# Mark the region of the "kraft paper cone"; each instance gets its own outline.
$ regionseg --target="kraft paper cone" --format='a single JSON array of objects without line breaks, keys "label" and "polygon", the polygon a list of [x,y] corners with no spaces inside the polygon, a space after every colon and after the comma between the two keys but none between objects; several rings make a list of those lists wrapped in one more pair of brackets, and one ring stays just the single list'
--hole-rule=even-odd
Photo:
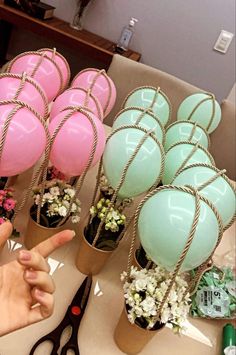
[{"label": "kraft paper cone", "polygon": [[84,234],[80,241],[79,247],[76,259],[76,266],[81,273],[88,275],[95,275],[99,273],[105,264],[106,262],[113,252],[114,251],[105,251],[94,247],[86,241]]},{"label": "kraft paper cone", "polygon": [[33,220],[31,216],[30,215],[26,231],[24,235],[24,243],[27,249],[31,249],[43,241],[47,239],[53,235],[65,229],[66,229],[65,224],[59,227],[53,228],[48,228],[40,225]]},{"label": "kraft paper cone", "polygon": [[144,329],[140,327],[135,324],[131,324],[128,319],[127,314],[126,308],[124,307],[118,323],[115,330],[114,335],[114,339],[116,343],[120,350],[127,354],[138,354],[153,337],[160,331],[164,328],[164,326],[159,329],[155,330],[150,330]]}]

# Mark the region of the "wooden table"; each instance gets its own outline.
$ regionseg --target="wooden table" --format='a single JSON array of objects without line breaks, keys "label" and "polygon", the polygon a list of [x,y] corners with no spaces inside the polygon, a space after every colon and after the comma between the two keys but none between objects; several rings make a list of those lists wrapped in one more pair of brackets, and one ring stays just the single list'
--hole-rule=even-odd
[{"label": "wooden table", "polygon": [[[92,57],[104,63],[104,67],[108,68],[114,54],[115,43],[108,40],[86,30],[81,30],[79,31],[71,28],[69,23],[57,18],[43,21],[32,17],[25,13],[3,4],[3,0],[0,0],[0,64],[4,64],[6,61],[6,56],[13,26],[15,26],[35,33],[58,42],[68,47],[78,53],[82,52],[87,55]],[[122,55],[136,61],[139,61],[141,56],[140,54],[131,50],[127,50]]]}]

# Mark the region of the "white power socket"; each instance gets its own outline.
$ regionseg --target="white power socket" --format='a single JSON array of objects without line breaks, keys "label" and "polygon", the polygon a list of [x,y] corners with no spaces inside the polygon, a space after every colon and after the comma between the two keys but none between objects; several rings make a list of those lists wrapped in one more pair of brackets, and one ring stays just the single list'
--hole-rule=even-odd
[{"label": "white power socket", "polygon": [[223,30],[222,30],[214,46],[214,50],[218,51],[222,53],[226,53],[232,40],[234,36],[234,34],[230,32]]}]

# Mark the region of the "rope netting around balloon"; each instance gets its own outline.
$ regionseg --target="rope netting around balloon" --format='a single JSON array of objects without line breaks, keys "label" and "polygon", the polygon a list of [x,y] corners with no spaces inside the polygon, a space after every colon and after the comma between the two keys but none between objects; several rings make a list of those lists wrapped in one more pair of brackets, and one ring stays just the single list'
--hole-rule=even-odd
[{"label": "rope netting around balloon", "polygon": [[8,72],[0,74],[0,81],[2,77],[3,78],[13,78],[18,79],[20,80],[20,84],[13,98],[13,100],[18,100],[20,95],[24,89],[24,87],[27,82],[34,86],[41,96],[44,104],[44,108],[45,112],[44,119],[46,120],[49,114],[48,108],[48,104],[47,99],[40,85],[33,79],[29,76],[28,76],[26,72],[24,72],[21,74],[16,74]]},{"label": "rope netting around balloon", "polygon": [[56,64],[57,64],[55,58],[57,56],[61,58],[64,63],[66,67],[67,73],[67,79],[65,83],[64,82],[64,87],[67,87],[69,84],[70,79],[71,75],[71,72],[70,67],[67,61],[64,57],[64,56],[59,53],[56,48],[55,46],[53,49],[49,48],[42,48],[37,51],[37,52],[41,52],[48,51],[52,53],[52,57],[50,58],[46,53],[45,56],[49,58]]},{"label": "rope netting around balloon", "polygon": [[[173,180],[180,174],[188,169],[190,169],[196,167],[206,167],[216,172],[216,174],[211,177],[206,181],[196,188],[200,193],[204,188],[208,186],[213,182],[219,177],[221,177],[226,181],[233,191],[235,193],[236,193],[236,189],[235,186],[229,178],[225,175],[226,171],[226,169],[220,170],[215,167],[215,166],[207,164],[208,163],[194,163],[183,168],[177,173],[176,174],[174,179]],[[226,231],[234,222],[236,218],[236,210],[234,214],[234,215],[227,225],[225,226],[224,226],[223,230]]]},{"label": "rope netting around balloon", "polygon": [[12,67],[17,60],[27,55],[34,55],[39,57],[38,61],[32,70],[33,71],[29,74],[28,72],[28,76],[34,78],[37,72],[37,71],[42,63],[44,58],[45,58],[55,65],[55,67],[59,76],[60,84],[60,86],[56,95],[57,96],[62,92],[64,88],[63,81],[63,76],[61,71],[57,63],[45,54],[44,52],[42,53],[38,51],[27,51],[29,52],[24,52],[18,55],[13,59],[10,61],[7,67],[7,72],[11,72]]},{"label": "rope netting around balloon", "polygon": [[90,98],[94,101],[98,115],[99,120],[102,121],[103,119],[103,112],[101,111],[101,107],[100,107],[98,99],[92,93],[92,92],[91,88],[87,89],[86,89],[79,87],[71,87],[67,89],[67,91],[76,90],[81,91],[85,93],[85,97],[84,102],[82,105],[84,107],[88,108],[89,101],[89,97]]},{"label": "rope netting around balloon", "polygon": [[[196,122],[188,121],[188,124],[192,124],[192,126],[193,126],[188,139],[186,140],[191,141],[198,127],[199,128],[200,128],[205,134],[207,138],[208,144],[208,149],[209,149],[211,144],[209,135],[205,128],[200,125]],[[186,123],[186,120],[178,120],[174,122],[167,127],[166,131],[167,133],[169,129],[177,124]]]},{"label": "rope netting around balloon", "polygon": [[145,116],[146,115],[148,115],[154,119],[158,124],[162,132],[163,138],[162,142],[163,147],[165,143],[165,131],[164,127],[159,118],[156,114],[154,114],[151,108],[145,108],[137,106],[130,106],[125,108],[124,108],[117,113],[113,121],[113,125],[122,114],[131,110],[141,111],[139,112],[141,113],[137,116],[136,120],[137,121],[133,124],[138,126],[142,120]]},{"label": "rope netting around balloon", "polygon": [[183,161],[180,166],[177,170],[172,179],[170,183],[171,184],[181,170],[185,167],[188,162],[192,157],[197,150],[197,149],[201,149],[209,158],[211,162],[212,165],[215,166],[215,162],[213,158],[207,149],[206,149],[201,145],[197,142],[195,143],[188,141],[184,140],[186,141],[181,141],[177,142],[170,146],[171,147],[167,150],[166,155],[167,155],[170,150],[177,146],[181,144],[186,144],[194,146],[187,156]]},{"label": "rope netting around balloon", "polygon": [[203,92],[203,94],[205,94],[209,96],[209,98],[205,98],[199,101],[199,102],[193,109],[190,113],[188,117],[187,116],[187,121],[190,121],[192,117],[201,104],[210,100],[212,103],[212,111],[210,119],[208,124],[206,128],[206,132],[207,131],[209,130],[214,118],[215,114],[216,107],[215,100],[215,95],[211,93],[207,92]]},{"label": "rope netting around balloon", "polygon": [[167,121],[163,126],[167,126],[171,118],[172,114],[172,105],[169,99],[166,94],[162,91],[160,87],[146,86],[142,86],[136,88],[130,92],[129,93],[125,98],[122,105],[121,106],[123,110],[125,107],[125,105],[130,96],[136,92],[142,89],[150,89],[154,91],[154,95],[151,104],[147,108],[149,112],[154,113],[153,111],[153,107],[156,102],[158,102],[158,95],[160,94],[165,98],[168,103],[169,109],[169,113]]},{"label": "rope netting around balloon", "polygon": [[[0,105],[3,105],[14,104],[15,106],[10,112],[7,117],[3,125],[1,138],[0,145],[0,161],[1,159],[6,140],[9,127],[11,123],[11,121],[16,113],[23,108],[26,108],[35,115],[35,117],[39,120],[43,127],[45,131],[46,137],[46,147],[50,146],[50,136],[47,125],[46,124],[44,119],[30,106],[24,102],[23,102],[19,100],[2,100],[1,102],[0,100]],[[29,194],[32,188],[34,183],[36,182],[42,167],[42,164],[39,170],[35,173],[32,181],[21,202],[16,205],[15,213],[14,214],[12,218],[13,223],[15,219],[20,210],[22,209],[25,204],[25,203],[29,196]]]},{"label": "rope netting around balloon", "polygon": [[[106,141],[106,145],[114,134],[125,129],[134,128],[144,133],[143,137],[140,140],[128,160],[126,165],[125,165],[116,188],[114,190],[111,200],[102,220],[101,220],[96,233],[95,237],[91,246],[95,246],[110,209],[114,207],[120,190],[125,180],[128,170],[138,153],[144,143],[148,137],[151,137],[159,147],[161,155],[160,172],[156,180],[151,189],[159,183],[163,174],[164,168],[164,150],[161,143],[157,140],[155,136],[153,135],[152,130],[147,130],[141,127],[134,125],[125,125],[118,128],[111,132]],[[102,174],[103,156],[100,160],[95,188],[91,206],[93,206],[95,203],[99,187],[99,182]],[[117,240],[117,245],[126,232],[129,227],[132,220],[131,216],[124,229]],[[91,217],[89,217],[88,223],[91,223]]]},{"label": "rope netting around balloon", "polygon": [[159,192],[165,190],[175,190],[184,192],[190,194],[195,197],[195,210],[192,225],[186,242],[183,250],[175,266],[174,270],[171,275],[168,287],[158,308],[156,318],[155,316],[154,322],[160,320],[161,312],[166,302],[174,283],[191,245],[194,238],[200,214],[200,201],[205,202],[212,210],[218,222],[219,230],[218,238],[215,246],[207,260],[202,264],[198,267],[194,277],[190,283],[183,297],[184,298],[188,292],[193,293],[197,286],[200,280],[203,273],[209,268],[209,264],[215,251],[221,240],[223,235],[223,227],[221,218],[218,212],[212,203],[207,199],[198,193],[197,189],[190,186],[182,186],[164,185],[153,190],[148,194],[144,198],[140,203],[137,208],[134,215],[134,221],[133,230],[128,258],[127,269],[127,279],[129,279],[131,272],[132,258],[133,258],[135,243],[137,238],[138,230],[138,221],[143,205],[153,196]]},{"label": "rope netting around balloon", "polygon": [[112,91],[111,82],[110,84],[110,79],[105,70],[106,69],[97,70],[99,69],[91,68],[87,68],[85,69],[80,71],[78,75],[74,78],[72,82],[72,88],[74,82],[77,78],[78,76],[88,71],[95,71],[96,73],[93,79],[92,80],[90,87],[90,92],[92,92],[93,88],[96,83],[96,82],[99,77],[99,76],[103,76],[105,79],[108,85],[109,90],[108,95],[106,102],[106,103],[103,109],[105,114],[108,108],[110,102]]}]

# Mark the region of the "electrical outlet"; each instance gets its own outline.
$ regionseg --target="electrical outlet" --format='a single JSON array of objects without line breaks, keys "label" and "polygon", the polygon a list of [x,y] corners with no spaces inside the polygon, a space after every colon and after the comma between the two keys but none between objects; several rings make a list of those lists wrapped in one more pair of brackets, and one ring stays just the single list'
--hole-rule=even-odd
[{"label": "electrical outlet", "polygon": [[218,51],[222,53],[226,53],[232,40],[234,36],[234,34],[230,32],[223,30],[222,30],[214,46],[214,50]]}]

